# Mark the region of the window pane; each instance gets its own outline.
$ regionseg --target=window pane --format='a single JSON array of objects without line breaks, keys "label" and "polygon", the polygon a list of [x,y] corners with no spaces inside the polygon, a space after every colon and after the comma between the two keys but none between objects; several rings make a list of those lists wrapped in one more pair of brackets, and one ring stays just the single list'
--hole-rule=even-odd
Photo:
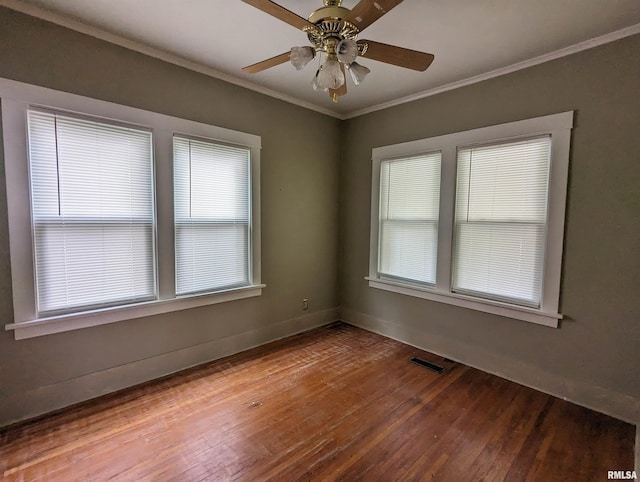
[{"label": "window pane", "polygon": [[244,224],[221,224],[205,223],[203,224],[193,224],[177,225],[176,229],[177,261],[180,268],[177,272],[177,283],[180,293],[187,287],[192,292],[209,290],[215,287],[227,287],[245,285],[249,284],[247,265],[248,253],[248,226]]},{"label": "window pane", "polygon": [[[63,310],[71,306],[87,306],[109,305],[120,302],[148,299],[154,291],[154,275],[153,264],[148,261],[153,257],[152,246],[153,235],[151,223],[131,224],[119,223],[107,224],[73,223],[69,224],[55,223],[39,223],[35,225],[36,261],[38,272],[38,295],[39,305],[47,310]],[[64,282],[61,282],[61,273],[64,273]]]},{"label": "window pane", "polygon": [[29,111],[29,137],[35,252],[36,282],[39,312],[69,312],[83,308],[107,306],[154,298],[155,292],[151,132],[45,112]]},{"label": "window pane", "polygon": [[455,287],[457,291],[474,292],[479,295],[488,295],[493,298],[519,301],[526,305],[540,299],[542,250],[544,243],[544,224],[526,224],[506,223],[500,224],[486,223],[459,223],[456,227],[456,260],[454,273]]},{"label": "window pane", "polygon": [[411,222],[410,221],[381,221],[380,232],[381,247],[380,272],[390,276],[429,283],[435,283],[437,248],[437,222],[421,221]]},{"label": "window pane", "polygon": [[249,203],[249,149],[184,138],[174,137],[174,179],[176,250],[176,293],[183,294],[217,290],[250,284],[249,269],[250,212]]},{"label": "window pane", "polygon": [[436,152],[405,159],[388,160],[381,163],[380,184],[380,193],[379,274],[431,284],[435,284],[436,268],[439,206],[441,153]]},{"label": "window pane", "polygon": [[547,203],[547,192],[550,150],[550,137],[544,137],[497,145],[459,149],[458,156],[453,283],[454,291],[531,306],[539,306],[540,300]]}]

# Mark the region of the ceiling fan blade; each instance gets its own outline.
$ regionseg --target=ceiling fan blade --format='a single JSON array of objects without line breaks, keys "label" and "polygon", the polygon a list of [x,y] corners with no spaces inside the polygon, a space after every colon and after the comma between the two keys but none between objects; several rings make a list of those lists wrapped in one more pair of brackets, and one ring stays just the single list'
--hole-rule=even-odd
[{"label": "ceiling fan blade", "polygon": [[243,68],[242,70],[248,73],[256,73],[281,64],[289,61],[290,57],[290,52],[286,52],[281,54],[260,62],[251,65]]},{"label": "ceiling fan blade", "polygon": [[404,0],[361,0],[346,16],[343,20],[350,22],[358,27],[359,31],[361,32],[366,28],[403,1]]},{"label": "ceiling fan blade", "polygon": [[281,6],[269,0],[241,0],[244,2],[257,8],[262,11],[279,19],[301,30],[305,27],[314,27],[314,24]]},{"label": "ceiling fan blade", "polygon": [[357,44],[367,44],[366,52],[361,56],[368,58],[402,67],[418,71],[425,71],[434,60],[434,55],[405,48],[395,46],[373,41],[365,40],[359,40]]},{"label": "ceiling fan blade", "polygon": [[339,97],[347,94],[347,87],[346,74],[344,64],[340,63],[340,68],[342,72],[343,76],[345,76],[345,80],[342,86],[337,89],[329,89],[329,95],[333,102],[337,103]]}]

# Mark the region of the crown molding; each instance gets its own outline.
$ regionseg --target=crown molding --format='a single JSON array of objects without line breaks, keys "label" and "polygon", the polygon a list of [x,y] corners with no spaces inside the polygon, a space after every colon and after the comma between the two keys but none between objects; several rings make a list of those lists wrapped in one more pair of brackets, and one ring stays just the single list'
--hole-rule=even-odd
[{"label": "crown molding", "polygon": [[111,33],[101,29],[24,2],[20,0],[0,0],[0,6],[8,8],[61,26],[158,59],[250,90],[314,111],[343,120],[345,117],[341,114],[321,106],[308,102],[293,97],[214,69],[188,59],[119,35]]},{"label": "crown molding", "polygon": [[353,111],[344,115],[345,120],[413,101],[455,89],[514,72],[589,49],[627,37],[640,33],[640,23],[634,25],[597,37],[533,58],[491,71],[437,87],[373,106]]},{"label": "crown molding", "polygon": [[329,109],[262,86],[216,70],[185,58],[106,31],[63,16],[33,5],[28,4],[21,0],[0,0],[0,5],[11,9],[79,32],[176,65],[304,108],[342,120],[349,119],[410,102],[507,74],[576,53],[640,33],[640,23],[536,57],[488,72],[379,104],[345,113],[339,113]]}]

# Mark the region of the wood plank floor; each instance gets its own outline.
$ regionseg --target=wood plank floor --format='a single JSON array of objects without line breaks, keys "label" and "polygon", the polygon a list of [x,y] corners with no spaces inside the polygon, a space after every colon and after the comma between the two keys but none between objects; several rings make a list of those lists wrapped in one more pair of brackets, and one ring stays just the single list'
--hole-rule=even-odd
[{"label": "wood plank floor", "polygon": [[[634,426],[451,361],[339,322],[36,419],[0,430],[0,472],[6,480],[44,481],[101,480],[142,481],[258,480],[381,481],[413,480],[470,481],[606,481],[608,470],[633,470]],[[408,361],[415,355],[447,367],[441,375]]]}]

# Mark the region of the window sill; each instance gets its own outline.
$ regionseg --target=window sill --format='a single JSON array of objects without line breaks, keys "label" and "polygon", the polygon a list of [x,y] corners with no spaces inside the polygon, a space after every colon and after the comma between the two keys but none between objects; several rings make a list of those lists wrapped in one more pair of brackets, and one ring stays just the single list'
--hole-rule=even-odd
[{"label": "window sill", "polygon": [[261,295],[264,284],[259,284],[231,290],[163,300],[159,300],[129,305],[55,316],[20,322],[5,325],[5,330],[13,330],[16,340],[29,338],[68,331],[111,323],[198,307],[257,296]]},{"label": "window sill", "polygon": [[499,302],[479,299],[457,294],[440,292],[428,288],[369,277],[365,277],[370,287],[448,304],[506,317],[538,324],[550,327],[557,328],[559,319],[563,319],[561,314],[547,313],[532,308],[520,307]]}]

